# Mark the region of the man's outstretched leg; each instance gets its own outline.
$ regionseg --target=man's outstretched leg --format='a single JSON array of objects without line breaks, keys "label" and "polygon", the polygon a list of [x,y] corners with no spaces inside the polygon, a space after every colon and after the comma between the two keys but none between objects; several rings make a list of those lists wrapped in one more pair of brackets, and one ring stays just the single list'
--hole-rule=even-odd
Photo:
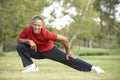
[{"label": "man's outstretched leg", "polygon": [[98,67],[96,67],[85,61],[77,58],[73,59],[74,58],[69,58],[69,60],[66,59],[66,54],[62,51],[55,47],[53,49],[48,52],[43,53],[44,57],[54,60],[69,66],[77,70],[87,72],[92,70],[98,73],[104,73],[104,71]]}]

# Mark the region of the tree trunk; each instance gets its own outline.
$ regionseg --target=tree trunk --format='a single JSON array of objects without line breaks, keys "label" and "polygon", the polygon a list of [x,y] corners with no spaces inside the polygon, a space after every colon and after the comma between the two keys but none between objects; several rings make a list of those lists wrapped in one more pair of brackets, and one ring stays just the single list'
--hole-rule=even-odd
[{"label": "tree trunk", "polygon": [[92,40],[89,40],[88,43],[90,50],[91,53],[92,51]]},{"label": "tree trunk", "polygon": [[87,49],[88,47],[88,40],[84,39],[84,45]]},{"label": "tree trunk", "polygon": [[0,28],[0,52],[3,52],[3,30],[4,29]]},{"label": "tree trunk", "polygon": [[78,48],[77,53],[79,56],[80,52],[80,41],[78,44]]},{"label": "tree trunk", "polygon": [[1,41],[0,44],[0,52],[3,52],[3,45]]},{"label": "tree trunk", "polygon": [[[82,15],[82,20],[79,22],[82,24],[82,23],[84,19],[83,19],[88,10],[89,7],[92,1],[93,0],[89,0],[87,6],[85,10],[82,14],[81,17]],[[72,44],[74,40],[74,38],[75,40],[78,34],[79,34],[79,30],[82,30],[79,28],[83,25],[81,25],[79,26],[77,27],[79,27],[76,32],[76,33],[71,39],[70,44],[70,48]]]},{"label": "tree trunk", "polygon": [[78,33],[78,31],[72,38],[70,42],[70,47],[72,47],[72,44],[75,38],[77,37]]}]

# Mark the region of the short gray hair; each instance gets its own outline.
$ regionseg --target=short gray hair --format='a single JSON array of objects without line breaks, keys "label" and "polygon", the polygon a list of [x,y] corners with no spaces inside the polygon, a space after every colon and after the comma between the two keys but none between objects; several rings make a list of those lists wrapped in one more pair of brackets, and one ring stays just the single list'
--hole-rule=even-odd
[{"label": "short gray hair", "polygon": [[43,23],[43,21],[42,17],[38,16],[35,16],[32,20],[32,22],[33,24],[34,20],[39,19],[37,20],[42,20]]}]

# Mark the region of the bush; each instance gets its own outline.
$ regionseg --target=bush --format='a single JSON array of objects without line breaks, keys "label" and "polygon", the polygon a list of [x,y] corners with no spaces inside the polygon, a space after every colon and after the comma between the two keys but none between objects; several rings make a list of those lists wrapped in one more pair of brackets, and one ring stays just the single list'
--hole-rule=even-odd
[{"label": "bush", "polygon": [[109,55],[109,52],[105,51],[106,52],[92,52],[80,53],[79,56],[83,56],[88,55],[86,56],[93,55]]},{"label": "bush", "polygon": [[16,39],[9,39],[9,41],[4,43],[3,51],[7,52],[10,51],[15,51],[16,50],[16,46],[17,44]]},{"label": "bush", "polygon": [[4,53],[0,51],[0,56],[4,56]]}]

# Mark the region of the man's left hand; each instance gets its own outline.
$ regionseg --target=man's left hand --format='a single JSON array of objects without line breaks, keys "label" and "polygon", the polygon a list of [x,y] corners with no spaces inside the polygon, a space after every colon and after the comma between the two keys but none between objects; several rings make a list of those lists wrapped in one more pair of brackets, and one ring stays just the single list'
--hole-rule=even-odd
[{"label": "man's left hand", "polygon": [[71,58],[75,58],[75,57],[71,52],[67,52],[69,53],[66,53],[66,58],[68,61],[71,56]]}]

